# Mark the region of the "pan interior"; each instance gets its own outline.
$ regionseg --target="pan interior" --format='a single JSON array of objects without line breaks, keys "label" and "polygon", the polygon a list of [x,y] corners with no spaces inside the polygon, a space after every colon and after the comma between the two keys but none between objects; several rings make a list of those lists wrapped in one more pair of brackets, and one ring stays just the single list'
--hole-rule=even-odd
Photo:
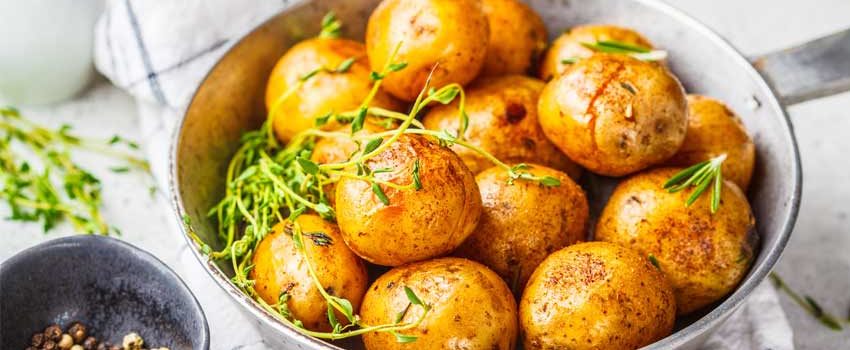
[{"label": "pan interior", "polygon": [[[604,23],[631,27],[642,33],[657,46],[669,52],[669,65],[690,93],[706,94],[724,101],[741,116],[756,144],[757,162],[749,194],[762,242],[754,266],[736,291],[710,310],[680,321],[676,328],[683,329],[656,345],[680,345],[696,337],[705,336],[705,330],[727,316],[765,275],[776,261],[790,233],[799,201],[800,171],[795,141],[785,113],[770,90],[745,59],[726,43],[700,24],[661,3],[648,0],[530,0],[529,4],[543,17],[552,39],[575,24]],[[366,21],[377,0],[332,0],[305,2],[275,16],[237,42],[211,71],[196,93],[178,132],[172,156],[172,183],[178,215],[188,215],[199,236],[207,242],[215,242],[215,228],[205,214],[222,195],[225,170],[230,157],[236,150],[241,133],[258,127],[264,118],[265,110],[263,102],[266,79],[277,59],[293,44],[318,32],[321,17],[332,9],[345,24],[344,36],[361,40]],[[592,176],[585,184],[590,196],[592,208],[601,208],[615,180]],[[233,294],[235,287],[227,280],[233,271],[225,264],[206,264],[216,281]],[[260,313],[258,306],[243,297],[238,299],[255,314]]]}]

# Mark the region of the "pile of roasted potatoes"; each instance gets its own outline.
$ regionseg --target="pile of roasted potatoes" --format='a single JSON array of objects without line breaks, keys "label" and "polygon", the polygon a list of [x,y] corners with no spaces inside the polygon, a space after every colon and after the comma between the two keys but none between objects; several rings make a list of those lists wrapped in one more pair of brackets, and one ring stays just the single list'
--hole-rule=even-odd
[{"label": "pile of roasted potatoes", "polygon": [[[298,167],[313,175],[313,166],[327,174],[318,211],[312,205],[298,215],[284,212],[275,228],[258,242],[252,253],[249,276],[257,298],[311,335],[334,340],[346,334],[361,336],[366,349],[515,349],[625,349],[643,347],[671,334],[676,318],[710,307],[734,290],[751,265],[758,244],[754,219],[745,193],[753,172],[755,147],[738,116],[718,100],[688,93],[666,63],[666,52],[632,29],[606,24],[586,24],[567,29],[550,43],[541,17],[519,0],[383,0],[369,18],[364,43],[332,35],[340,23],[323,23],[323,35],[301,41],[283,55],[269,76],[266,98],[271,132],[282,146],[309,138],[309,150]],[[588,198],[577,182],[584,171],[621,180],[594,225],[590,222]],[[366,119],[334,118],[327,115],[360,109]],[[365,143],[373,135],[378,146]]]}]

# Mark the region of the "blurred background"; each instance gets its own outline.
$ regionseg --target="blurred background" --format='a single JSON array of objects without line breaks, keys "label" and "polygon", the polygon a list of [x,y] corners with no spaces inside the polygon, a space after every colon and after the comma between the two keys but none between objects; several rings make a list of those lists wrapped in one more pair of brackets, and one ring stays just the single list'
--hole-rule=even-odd
[{"label": "blurred background", "polygon": [[[91,65],[92,29],[103,3],[96,1],[22,1],[0,0],[0,105],[15,103],[27,117],[47,125],[72,124],[77,133],[102,138],[118,134],[140,142],[148,155],[164,152],[169,147],[153,135],[168,130],[167,126],[139,128],[139,124],[166,123],[170,121],[145,121],[139,116],[149,112],[145,102],[139,103],[126,92],[95,73]],[[844,319],[850,317],[850,188],[850,166],[847,162],[850,146],[850,92],[788,107],[788,111],[795,129],[803,163],[803,188],[802,205],[794,233],[776,269],[788,284],[818,300],[823,308]],[[161,187],[152,195],[149,190],[157,181],[144,173],[111,174],[101,158],[82,156],[80,162],[100,176],[104,183],[104,215],[123,230],[121,238],[153,253],[170,265],[185,279],[203,305],[211,326],[213,348],[264,348],[262,340],[246,319],[234,309],[190,254],[175,225],[166,189]],[[727,39],[746,56],[753,57],[785,48],[850,27],[850,0],[793,1],[789,0],[677,0],[669,3],[701,21]],[[798,349],[846,349],[850,343],[850,326],[836,332],[823,326],[784,295],[779,295],[780,302],[794,332],[793,342]],[[45,235],[37,225],[0,221],[0,262],[35,243],[74,233],[70,227],[63,226]],[[36,40],[56,43],[23,60],[14,53],[27,49]],[[46,29],[38,34],[16,30],[33,22]],[[45,9],[66,14],[61,21],[46,20],[57,17],[39,16]],[[55,79],[60,73],[54,70],[73,71],[77,79]],[[30,13],[34,17],[21,17],[20,12]],[[217,330],[230,329],[229,335]],[[131,42],[117,45],[137,45]]]}]

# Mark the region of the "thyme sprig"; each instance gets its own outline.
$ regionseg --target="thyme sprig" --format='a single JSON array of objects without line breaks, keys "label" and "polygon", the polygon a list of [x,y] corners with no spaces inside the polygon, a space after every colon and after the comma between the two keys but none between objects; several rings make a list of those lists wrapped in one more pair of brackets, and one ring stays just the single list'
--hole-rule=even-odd
[{"label": "thyme sprig", "polygon": [[[107,224],[100,211],[102,200],[102,187],[99,179],[72,160],[71,153],[72,149],[87,149],[121,160],[134,167],[149,171],[148,162],[114,148],[121,145],[133,150],[138,148],[137,144],[115,135],[109,140],[97,140],[85,138],[72,134],[70,125],[63,125],[57,129],[49,129],[24,118],[17,109],[10,107],[0,108],[0,182],[2,186],[0,198],[4,199],[11,210],[10,220],[40,222],[45,233],[53,228],[61,219],[67,219],[78,233],[98,234],[121,233],[118,229]],[[126,166],[110,167],[113,172],[126,172],[131,169]]]},{"label": "thyme sprig", "polygon": [[337,38],[340,36],[342,27],[342,22],[338,20],[334,12],[330,11],[324,16],[321,21],[321,30],[319,36],[321,38]]},{"label": "thyme sprig", "polygon": [[[391,168],[374,169],[367,165],[369,160],[381,153],[404,134],[418,134],[427,136],[445,146],[457,144],[474,150],[504,169],[509,175],[509,181],[533,181],[545,186],[558,186],[560,181],[551,177],[539,177],[532,175],[525,164],[507,165],[484,150],[465,141],[464,134],[468,125],[468,117],[465,111],[465,93],[458,83],[432,89],[429,76],[408,114],[370,106],[385,77],[406,67],[407,63],[395,61],[395,57],[402,44],[398,43],[381,71],[371,73],[372,88],[356,110],[329,113],[316,119],[315,127],[298,133],[285,145],[278,144],[271,129],[280,105],[304,87],[304,83],[322,71],[333,74],[347,71],[354,60],[347,61],[334,68],[323,67],[307,73],[277,99],[260,129],[245,133],[227,168],[224,197],[207,214],[217,222],[217,236],[224,243],[221,249],[214,250],[195,233],[188,220],[184,220],[187,234],[212,259],[229,261],[234,272],[232,282],[283,322],[310,336],[326,339],[340,339],[370,332],[390,332],[400,342],[413,342],[417,337],[403,334],[407,330],[418,327],[432,306],[423,303],[410,288],[404,287],[409,303],[392,323],[380,325],[367,325],[355,314],[349,301],[329,293],[321,284],[309,259],[305,259],[312,281],[327,303],[329,323],[334,327],[332,332],[318,332],[305,329],[288,309],[287,302],[291,297],[285,288],[275,303],[271,304],[259,297],[250,278],[252,256],[257,246],[278,222],[285,222],[284,232],[292,237],[299,253],[309,257],[305,244],[313,244],[320,248],[334,243],[322,232],[303,233],[296,219],[305,212],[313,212],[330,221],[335,221],[335,213],[325,192],[326,186],[347,177],[367,182],[376,198],[386,205],[392,205],[384,189],[419,190],[424,188],[420,177],[423,166],[418,159],[414,159],[409,182],[401,184],[381,179],[380,174],[397,171]],[[339,137],[351,139],[358,147],[347,160],[336,163],[318,164],[310,160],[316,140],[323,137]],[[426,107],[436,104],[447,105],[456,100],[460,123],[458,130],[426,130],[416,118]],[[387,131],[369,134],[362,132],[366,118],[386,121]],[[337,31],[340,25],[330,13],[323,21],[323,35]],[[350,131],[327,131],[320,128],[331,121],[350,126]],[[419,307],[423,311],[414,322],[401,322],[412,307]],[[336,313],[343,315],[349,324],[343,326]]]},{"label": "thyme sprig", "polygon": [[698,198],[703,193],[713,184],[711,194],[710,210],[712,214],[716,213],[719,208],[721,197],[723,180],[722,175],[722,165],[727,157],[726,153],[694,165],[679,172],[672,176],[668,181],[664,183],[663,188],[672,193],[678,192],[692,186],[696,187],[686,201],[686,206],[692,205]]},{"label": "thyme sprig", "polygon": [[803,309],[815,318],[826,327],[836,331],[841,331],[843,328],[840,320],[835,316],[825,311],[813,298],[808,295],[800,295],[789,287],[779,275],[772,271],[769,276],[775,287],[785,293]]}]

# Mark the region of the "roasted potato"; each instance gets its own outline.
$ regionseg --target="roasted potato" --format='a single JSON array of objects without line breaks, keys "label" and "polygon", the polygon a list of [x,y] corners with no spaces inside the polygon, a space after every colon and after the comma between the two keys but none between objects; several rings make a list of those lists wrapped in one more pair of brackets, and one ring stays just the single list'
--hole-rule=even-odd
[{"label": "roasted potato", "polygon": [[625,55],[609,54],[596,54],[574,64],[564,74],[548,83],[541,93],[538,108],[538,115],[542,129],[549,139],[574,161],[592,172],[609,176],[623,176],[666,161],[678,150],[684,140],[687,127],[687,103],[683,87],[667,69],[659,65],[638,60]]},{"label": "roasted potato", "polygon": [[497,76],[509,74],[525,74],[533,67],[547,45],[547,30],[541,18],[530,8],[519,0],[481,0],[482,8],[488,20],[490,32],[489,44],[483,67],[480,74],[484,76]]},{"label": "roasted potato", "polygon": [[410,288],[422,302],[431,308],[419,326],[399,333],[418,338],[412,343],[399,343],[393,334],[376,332],[363,334],[363,340],[367,350],[416,349],[420,350],[459,349],[514,350],[517,335],[516,304],[511,292],[499,276],[480,264],[469,260],[457,258],[442,258],[394,268],[377,279],[368,290],[364,299],[361,316],[364,323],[374,325],[396,322],[398,315],[402,314],[401,323],[414,323],[423,315],[423,308],[411,305],[404,288]]},{"label": "roasted potato", "polygon": [[472,232],[478,222],[481,211],[481,200],[473,174],[452,151],[419,135],[403,134],[380,153],[364,162],[370,170],[386,169],[390,171],[374,174],[377,179],[405,186],[413,184],[412,172],[418,161],[421,190],[410,187],[400,189],[382,185],[377,185],[386,196],[387,205],[368,181],[347,177],[340,180],[336,187],[335,202],[337,219],[345,241],[352,250],[365,259],[375,264],[393,266],[448,254],[459,246]]},{"label": "roasted potato", "polygon": [[[272,125],[276,135],[280,140],[286,142],[299,132],[314,127],[316,119],[330,112],[345,112],[357,109],[365,99],[373,85],[369,77],[371,71],[363,44],[345,39],[315,38],[303,41],[290,48],[277,62],[270,75],[267,87],[265,100],[267,109],[274,117]],[[400,109],[403,105],[381,89],[373,99],[371,105],[391,109]],[[319,72],[304,81],[301,87],[297,88],[299,81],[309,73],[323,67],[333,71],[349,58],[355,58],[354,63],[344,72]],[[323,128],[330,130],[339,127],[336,122],[327,123]],[[286,98],[289,89],[297,89]]]},{"label": "roasted potato", "polygon": [[[273,232],[264,237],[258,246],[252,258],[253,268],[248,276],[256,282],[254,288],[262,299],[269,304],[276,304],[283,293],[288,295],[287,306],[295,318],[303,322],[305,328],[316,331],[332,331],[328,318],[328,310],[326,302],[313,282],[306,263],[313,267],[320,282],[329,294],[349,300],[356,311],[368,286],[368,277],[364,263],[344,243],[336,225],[312,214],[303,214],[295,220],[303,234],[303,246],[307,254],[298,251],[292,237],[295,227],[293,223],[287,220],[275,226]],[[342,314],[336,314],[338,320],[346,320]]]},{"label": "roasted potato", "polygon": [[[537,113],[537,101],[544,84],[539,80],[518,75],[488,78],[477,81],[466,92],[465,109],[469,117],[469,122],[465,137],[468,142],[483,149],[503,161],[513,163],[537,163],[566,172],[576,179],[580,174],[580,168],[576,165],[546,138],[538,122]],[[436,130],[448,130],[455,133],[459,128],[458,100],[449,105],[442,105],[432,108],[422,119],[426,128]],[[493,166],[492,161],[470,149],[456,144],[451,149],[460,156],[474,174]]]},{"label": "roasted potato", "polygon": [[476,177],[484,208],[477,228],[454,254],[483,263],[504,278],[514,291],[521,291],[533,271],[549,254],[566,246],[585,239],[588,216],[588,202],[582,189],[563,172],[537,165],[531,165],[526,171],[536,176],[551,176],[561,181],[559,186],[549,187],[536,183],[520,180],[509,184],[507,171],[499,167],[493,167],[481,173]]},{"label": "roasted potato", "polygon": [[723,103],[719,101],[708,97],[697,95],[688,95],[689,112],[688,117],[688,127],[685,141],[677,153],[667,162],[669,165],[687,167],[723,154],[728,155],[722,166],[722,173],[724,177],[734,182],[744,191],[748,188],[755,162],[755,146],[738,116]]},{"label": "roasted potato", "polygon": [[564,73],[569,67],[571,63],[565,63],[564,60],[587,58],[594,54],[593,50],[584,46],[583,44],[592,44],[602,41],[616,41],[649,49],[653,48],[652,44],[640,34],[630,29],[611,25],[581,25],[566,31],[556,39],[546,53],[540,65],[538,76],[542,79],[547,81]]},{"label": "roasted potato", "polygon": [[482,10],[480,0],[383,0],[369,18],[366,34],[367,51],[372,70],[380,72],[389,61],[395,48],[400,45],[393,62],[406,63],[406,68],[389,74],[384,79],[383,85],[390,93],[403,100],[413,101],[424,87],[427,77],[432,73],[431,86],[438,88],[450,83],[466,84],[475,78],[483,65],[488,46],[489,30],[487,19]]},{"label": "roasted potato", "polygon": [[692,190],[670,193],[661,186],[681,169],[663,168],[636,175],[622,182],[617,186],[598,221],[595,238],[599,240],[617,243],[633,248],[645,256],[653,256],[674,288],[679,314],[686,314],[699,309],[718,300],[730,292],[746,274],[753,259],[757,241],[753,215],[746,198],[737,186],[729,181],[724,181],[719,209],[714,215],[710,211],[710,195],[706,192],[688,208],[685,204]]},{"label": "roasted potato", "polygon": [[671,333],[674,325],[676,304],[671,288],[660,271],[649,262],[648,258],[620,245],[603,242],[589,242],[572,245],[550,255],[533,273],[520,300],[519,319],[525,350],[548,349],[635,349],[652,343],[663,338]]}]

